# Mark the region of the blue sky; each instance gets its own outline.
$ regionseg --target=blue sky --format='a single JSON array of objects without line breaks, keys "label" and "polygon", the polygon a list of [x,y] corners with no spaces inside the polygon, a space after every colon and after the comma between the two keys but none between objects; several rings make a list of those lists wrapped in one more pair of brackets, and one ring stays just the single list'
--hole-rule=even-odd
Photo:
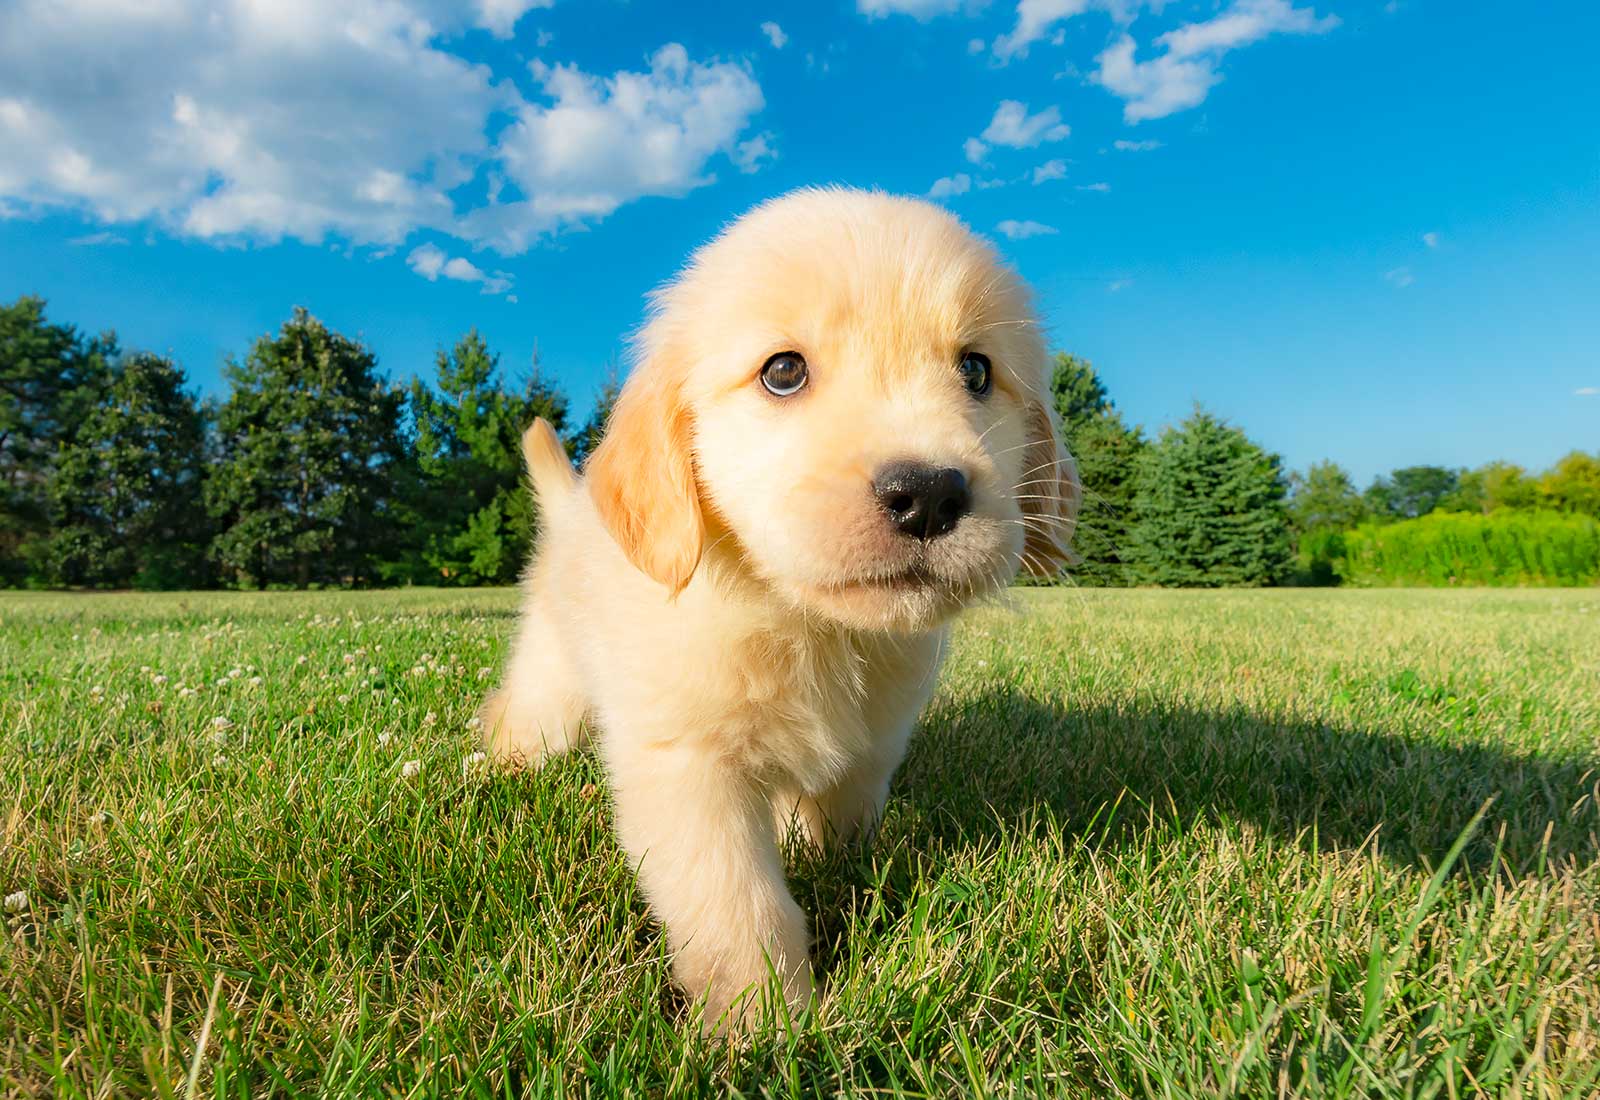
[{"label": "blue sky", "polygon": [[1000,246],[1038,291],[1054,344],[1092,358],[1128,417],[1152,430],[1183,417],[1197,400],[1240,424],[1294,468],[1331,456],[1362,479],[1413,462],[1473,465],[1498,457],[1541,468],[1572,448],[1600,450],[1600,68],[1594,61],[1600,6],[1575,1],[1520,5],[1424,0],[978,0],[763,0],[741,5],[602,0],[357,0],[332,6],[305,0],[14,0],[0,6],[0,298],[44,294],[53,317],[179,357],[201,390],[218,392],[221,364],[300,305],[371,344],[392,377],[429,373],[434,350],[476,324],[514,371],[535,354],[583,412],[642,312],[642,296],[720,226],[756,202],[802,184],[841,183],[937,197]]}]

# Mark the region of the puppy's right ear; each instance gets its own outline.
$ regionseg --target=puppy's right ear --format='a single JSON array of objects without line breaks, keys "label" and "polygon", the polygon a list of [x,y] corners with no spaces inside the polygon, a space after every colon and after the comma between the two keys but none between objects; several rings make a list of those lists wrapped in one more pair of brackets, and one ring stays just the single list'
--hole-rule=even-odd
[{"label": "puppy's right ear", "polygon": [[631,563],[676,595],[688,584],[701,558],[704,535],[703,517],[691,450],[692,422],[682,394],[681,373],[653,359],[640,363],[622,389],[600,442],[584,469],[585,480],[603,523]]}]

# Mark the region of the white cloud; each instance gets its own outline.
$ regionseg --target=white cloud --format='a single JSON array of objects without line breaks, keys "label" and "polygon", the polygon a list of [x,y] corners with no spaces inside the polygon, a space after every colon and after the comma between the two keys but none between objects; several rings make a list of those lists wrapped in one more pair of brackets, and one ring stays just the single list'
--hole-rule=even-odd
[{"label": "white cloud", "polygon": [[524,193],[522,199],[481,207],[463,219],[469,237],[511,254],[525,249],[534,238],[559,229],[600,220],[624,204],[648,196],[678,196],[714,181],[707,163],[720,152],[747,169],[771,153],[764,135],[741,145],[738,138],[765,104],[760,87],[745,67],[731,62],[695,63],[680,44],[668,44],[651,56],[649,72],[619,72],[604,80],[567,65],[550,67],[536,61],[530,68],[552,103],[547,106],[524,102],[518,105],[513,123],[502,134],[497,152],[508,179]]},{"label": "white cloud", "polygon": [[1011,240],[1019,240],[1044,235],[1053,235],[1059,232],[1056,228],[1035,221],[1006,219],[997,224],[997,230]]},{"label": "white cloud", "polygon": [[474,6],[478,16],[477,25],[490,31],[495,37],[503,39],[510,38],[517,22],[531,9],[552,7],[554,0],[475,0]]},{"label": "white cloud", "polygon": [[1130,278],[1122,278],[1111,281],[1107,286],[1108,293],[1117,293],[1133,285],[1134,280]]},{"label": "white cloud", "polygon": [[1087,11],[1091,0],[1019,0],[1016,23],[1011,32],[997,37],[994,43],[995,54],[1002,60],[1008,60],[1019,54],[1025,54],[1030,44],[1043,38],[1054,24]]},{"label": "white cloud", "polygon": [[[0,4],[0,209],[16,213],[75,212],[107,226],[147,220],[174,234],[219,242],[340,239],[352,244],[396,246],[420,228],[516,252],[545,234],[599,220],[624,203],[649,195],[680,195],[715,178],[711,160],[724,155],[746,170],[771,158],[770,140],[745,132],[764,103],[759,85],[742,63],[691,61],[682,46],[666,45],[651,58],[648,71],[595,76],[571,67],[532,66],[542,93],[531,103],[489,67],[450,53],[454,41],[472,27],[508,34],[522,14],[550,0],[486,0],[469,4],[432,0],[346,0],[333,9],[315,0],[71,0],[17,0]],[[475,209],[458,207],[461,184],[487,178],[492,199]],[[501,112],[512,117],[496,146],[488,136]]]},{"label": "white cloud", "polygon": [[[1045,38],[1057,24],[1083,14],[1093,9],[1108,12],[1117,23],[1125,24],[1131,21],[1136,11],[1145,0],[1019,0],[1016,10],[1016,23],[1011,31],[994,39],[994,52],[999,61],[1006,62],[1019,55],[1025,55],[1030,45]],[[1059,45],[1064,41],[1064,31],[1058,29],[1051,38],[1052,44]],[[1149,0],[1151,7],[1160,8],[1162,0]]]},{"label": "white cloud", "polygon": [[1062,159],[1053,159],[1035,168],[1032,173],[1032,184],[1038,185],[1048,181],[1063,179],[1067,174],[1067,162]]},{"label": "white cloud", "polygon": [[431,281],[436,281],[448,259],[448,255],[432,243],[425,243],[412,251],[407,258],[407,264],[414,272]]},{"label": "white cloud", "polygon": [[411,251],[406,260],[408,266],[417,274],[430,281],[437,281],[441,276],[450,280],[479,284],[483,294],[503,294],[511,288],[513,281],[509,273],[501,271],[488,274],[464,257],[450,257],[441,249],[431,243],[424,243]]},{"label": "white cloud", "polygon": [[926,21],[939,16],[954,13],[962,7],[963,0],[857,0],[857,10],[870,18],[880,18],[893,14],[908,15],[919,21]]},{"label": "white cloud", "polygon": [[1135,58],[1137,43],[1126,33],[1099,55],[1094,80],[1124,100],[1124,119],[1129,122],[1160,118],[1198,105],[1222,78],[1218,67],[1225,53],[1278,33],[1321,34],[1336,28],[1341,21],[1335,16],[1318,17],[1310,8],[1293,8],[1291,0],[1237,0],[1229,9],[1207,21],[1182,26],[1155,39],[1164,52],[1144,62]]},{"label": "white cloud", "polygon": [[970,163],[981,164],[986,158],[989,147],[976,137],[966,139],[963,145],[963,151],[966,158]]},{"label": "white cloud", "polygon": [[731,159],[741,173],[750,174],[757,172],[766,164],[777,159],[777,151],[773,145],[774,135],[769,132],[764,132],[748,140],[738,143],[731,155]]},{"label": "white cloud", "polygon": [[1440,235],[1436,232],[1427,232],[1422,235],[1422,239],[1426,247],[1430,249],[1436,249],[1440,242]]},{"label": "white cloud", "polygon": [[1112,189],[1108,182],[1097,182],[1078,186],[1077,190],[1103,193],[1107,193]]},{"label": "white cloud", "polygon": [[975,184],[978,190],[988,190],[1006,186],[1006,180],[997,178],[978,179]]},{"label": "white cloud", "polygon": [[929,197],[939,199],[967,193],[971,189],[972,183],[971,177],[965,173],[958,173],[952,176],[940,178],[933,183],[928,192]]},{"label": "white cloud", "polygon": [[1383,278],[1395,287],[1402,288],[1412,285],[1415,280],[1414,275],[1409,267],[1402,266],[1386,271]]},{"label": "white cloud", "polygon": [[68,245],[77,247],[88,246],[113,245],[124,245],[128,243],[126,237],[107,231],[101,231],[71,238],[67,241]]},{"label": "white cloud", "polygon": [[975,37],[968,41],[967,46],[967,54],[974,55],[984,52],[986,45],[983,39]]},{"label": "white cloud", "polygon": [[776,22],[768,21],[760,24],[760,29],[767,38],[774,49],[782,49],[788,41],[788,36]]},{"label": "white cloud", "polygon": [[1163,143],[1156,140],[1133,140],[1119,139],[1113,142],[1113,147],[1119,151],[1131,152],[1152,151],[1163,147]]},{"label": "white cloud", "polygon": [[1574,396],[1586,397],[1595,396],[1600,396],[1600,387],[1588,386],[1576,388],[1573,392]]},{"label": "white cloud", "polygon": [[316,243],[332,232],[361,243],[397,241],[418,225],[446,225],[451,215],[447,192],[470,176],[472,162],[486,153],[485,119],[507,96],[488,70],[437,48],[436,38],[465,29],[465,20],[393,0],[358,0],[342,5],[337,20],[313,0],[260,4],[244,0],[164,0],[163,4],[25,0],[0,6],[0,198],[33,209],[68,208],[109,223],[151,219],[178,233],[203,238],[301,239]]},{"label": "white cloud", "polygon": [[1071,134],[1070,127],[1060,121],[1060,111],[1055,105],[1030,116],[1026,103],[1008,99],[1001,103],[981,137],[984,142],[1015,148],[1031,148],[1043,143],[1061,141]]}]

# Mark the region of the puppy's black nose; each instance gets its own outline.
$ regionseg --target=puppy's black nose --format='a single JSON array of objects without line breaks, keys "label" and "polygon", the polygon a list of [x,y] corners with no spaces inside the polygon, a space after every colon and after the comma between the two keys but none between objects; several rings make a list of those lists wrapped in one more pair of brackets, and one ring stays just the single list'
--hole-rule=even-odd
[{"label": "puppy's black nose", "polygon": [[908,461],[896,461],[881,467],[872,481],[875,494],[894,526],[903,533],[924,540],[932,539],[949,532],[971,508],[971,496],[966,478],[960,469],[934,467],[926,464]]}]

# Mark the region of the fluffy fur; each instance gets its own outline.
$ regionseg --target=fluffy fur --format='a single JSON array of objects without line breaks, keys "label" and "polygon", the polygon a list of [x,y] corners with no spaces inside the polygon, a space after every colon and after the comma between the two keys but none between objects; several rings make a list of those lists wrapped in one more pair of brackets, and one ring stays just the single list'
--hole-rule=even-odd
[{"label": "fluffy fur", "polygon": [[[1025,288],[988,247],[945,210],[919,201],[841,189],[795,193],[758,207],[696,253],[684,271],[658,292],[605,437],[579,480],[548,425],[536,422],[523,441],[543,524],[518,635],[502,683],[482,707],[488,748],[499,761],[531,767],[596,733],[615,797],[617,830],[674,950],[676,976],[713,1026],[739,1026],[774,992],[799,1009],[813,993],[807,920],[786,889],[779,837],[792,824],[814,844],[860,836],[877,821],[915,720],[932,689],[950,615],[1007,585],[1020,567],[1052,573],[1066,560],[1079,492],[1074,464],[1059,444],[1045,389],[1046,354]],[[874,470],[905,458],[963,470],[973,491],[973,509],[948,535],[926,542],[896,532],[870,488]],[[775,399],[758,381],[763,363],[782,350],[804,355],[811,380],[796,396]],[[993,361],[993,392],[980,399],[963,388],[956,365],[971,350]]]}]

